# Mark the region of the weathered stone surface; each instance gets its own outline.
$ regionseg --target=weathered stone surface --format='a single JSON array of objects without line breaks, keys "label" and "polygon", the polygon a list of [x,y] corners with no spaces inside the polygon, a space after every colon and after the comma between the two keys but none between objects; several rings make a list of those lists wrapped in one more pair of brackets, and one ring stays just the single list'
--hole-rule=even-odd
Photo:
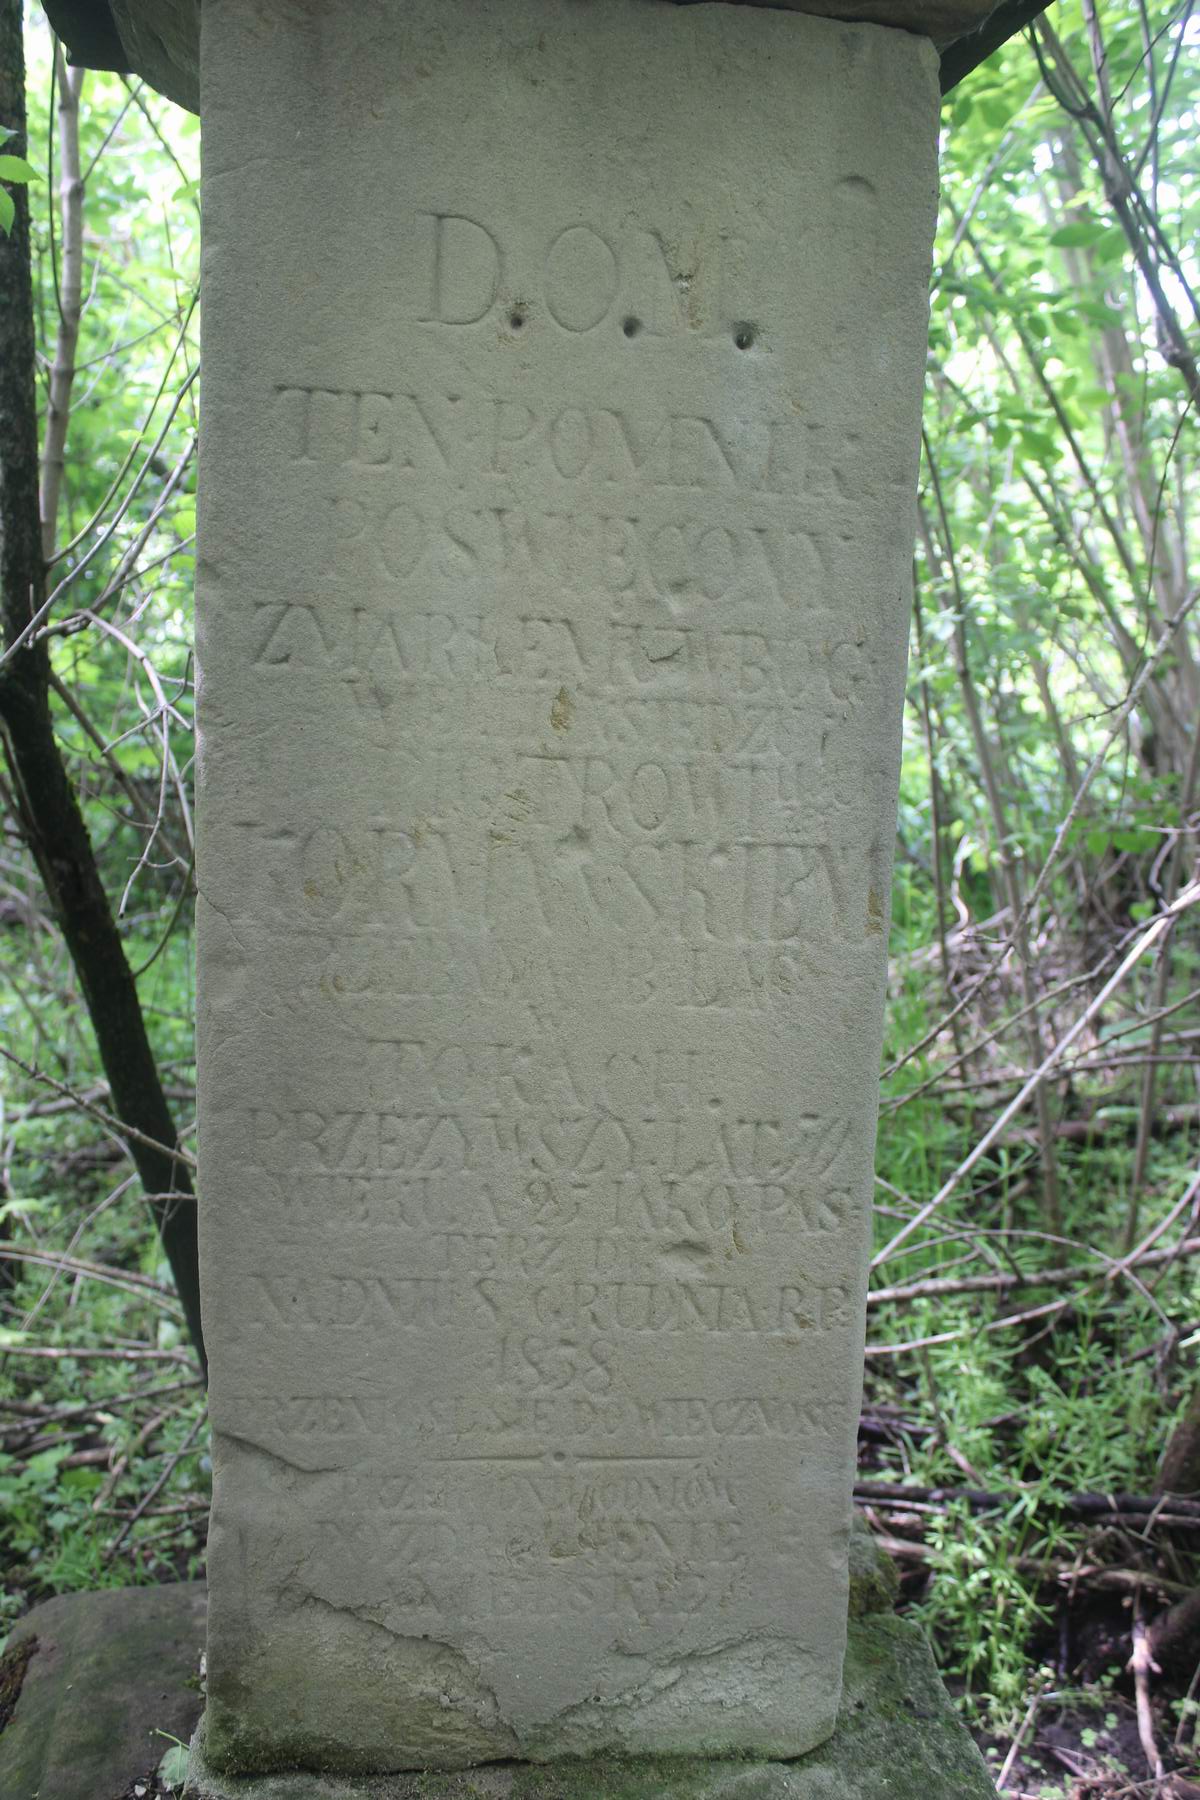
[{"label": "weathered stone surface", "polygon": [[547,1765],[495,1765],[458,1775],[428,1774],[357,1778],[299,1774],[240,1779],[216,1776],[205,1759],[201,1737],[193,1745],[188,1800],[995,1800],[996,1791],[982,1757],[955,1712],[934,1667],[921,1631],[906,1620],[877,1614],[850,1624],[844,1695],[835,1736],[796,1763],[731,1760],[590,1758]]},{"label": "weathered stone surface", "polygon": [[[193,112],[199,111],[199,0],[45,0],[53,23],[80,61],[104,68],[124,63],[161,92]],[[978,29],[995,10],[996,0],[731,0],[735,4],[762,4],[855,22],[871,22],[928,36],[941,48]],[[324,0],[329,8],[338,0]]]},{"label": "weathered stone surface", "polygon": [[36,1642],[12,1719],[0,1735],[0,1793],[4,1800],[117,1800],[132,1780],[153,1770],[169,1745],[161,1731],[187,1743],[202,1708],[198,1677],[204,1638],[205,1592],[203,1582],[62,1596],[37,1606],[13,1628],[9,1649],[33,1637]]},{"label": "weathered stone surface", "polygon": [[922,370],[938,105],[934,50],[919,38],[762,9],[536,1],[474,9],[468,30],[437,0],[328,9],[312,0],[205,0],[205,389],[199,582],[201,1213],[217,1481],[210,1559],[209,1753],[222,1768],[387,1769],[603,1750],[799,1755],[831,1732],[838,1707]]}]

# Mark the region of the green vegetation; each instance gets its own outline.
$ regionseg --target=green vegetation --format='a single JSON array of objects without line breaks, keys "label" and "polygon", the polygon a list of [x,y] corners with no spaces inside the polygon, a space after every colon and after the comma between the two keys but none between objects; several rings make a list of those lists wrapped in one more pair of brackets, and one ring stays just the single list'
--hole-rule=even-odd
[{"label": "green vegetation", "polygon": [[[1198,1628],[1170,1610],[1196,1591],[1200,1509],[1156,1497],[1200,1491],[1200,1257],[1197,842],[1200,654],[1196,527],[1200,32],[1190,12],[1149,0],[1064,0],[947,96],[892,941],[892,989],[878,1149],[878,1253],[869,1335],[859,1504],[899,1561],[905,1601],[931,1626],[942,1668],[1002,1758],[1018,1733],[1008,1792],[1114,1794],[1148,1778],[1127,1666],[1134,1627],[1150,1630],[1161,1672],[1149,1674],[1156,1749],[1168,1766],[1192,1763]],[[197,406],[198,126],[137,83],[66,71],[36,10],[28,27],[31,180],[1,160],[17,219],[30,204],[42,431],[65,401],[65,460],[48,528],[50,711],[139,994],[164,1096],[185,1150],[159,1212],[185,1210],[192,1067],[191,603]],[[208,1469],[200,1373],[67,946],[34,856],[11,755],[0,791],[0,1029],[7,1054],[0,1145],[0,1631],[34,1598],[83,1586],[176,1578],[202,1569]],[[81,201],[58,191],[76,124]]]},{"label": "green vegetation", "polygon": [[[47,586],[65,585],[48,618],[54,724],[119,926],[166,1092],[184,1132],[193,1094],[190,792],[192,693],[191,600],[198,345],[198,124],[138,85],[66,69],[37,8],[27,24],[30,184],[42,444],[56,368],[75,365],[55,523],[46,540],[60,547]],[[45,1594],[120,1582],[171,1579],[200,1568],[207,1487],[201,1385],[160,1246],[120,1131],[107,1124],[112,1103],[76,972],[25,842],[11,758],[3,779],[4,838],[0,854],[0,1044],[45,1079],[32,1080],[10,1060],[3,1077],[0,1303],[0,1560],[4,1565],[3,1621]],[[82,178],[82,203],[54,203],[67,163]],[[165,1474],[161,1489],[132,1526],[131,1515]]]}]

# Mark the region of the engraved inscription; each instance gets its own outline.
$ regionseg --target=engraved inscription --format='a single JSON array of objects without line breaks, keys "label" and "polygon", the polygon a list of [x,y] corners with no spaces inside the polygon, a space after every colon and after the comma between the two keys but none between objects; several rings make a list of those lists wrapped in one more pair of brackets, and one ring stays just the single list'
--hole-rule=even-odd
[{"label": "engraved inscription", "polygon": [[523,472],[614,489],[636,486],[638,492],[767,494],[842,505],[851,524],[861,518],[861,502],[890,496],[909,476],[908,462],[891,463],[875,442],[853,427],[795,413],[736,420],[672,410],[493,397],[435,390],[367,390],[317,387],[281,382],[274,389],[279,452],[290,462],[315,465],[330,474],[344,468],[367,478],[380,469],[413,487],[423,474],[496,479]]},{"label": "engraved inscription", "polygon": [[681,268],[671,256],[663,233],[655,227],[639,227],[615,237],[591,223],[573,221],[545,234],[537,244],[514,245],[511,225],[447,210],[418,213],[409,232],[410,251],[420,271],[421,293],[416,317],[420,322],[458,326],[484,325],[508,294],[543,310],[562,332],[575,336],[591,332],[632,305],[638,309],[638,327],[658,335],[667,331],[712,331],[740,316],[727,274],[745,250],[734,234],[724,233],[695,268]]}]

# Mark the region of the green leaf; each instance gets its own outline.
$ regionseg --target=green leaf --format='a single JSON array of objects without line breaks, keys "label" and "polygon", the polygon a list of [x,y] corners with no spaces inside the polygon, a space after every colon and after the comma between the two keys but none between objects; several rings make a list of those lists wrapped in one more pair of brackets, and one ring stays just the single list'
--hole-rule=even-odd
[{"label": "green leaf", "polygon": [[48,1210],[52,1204],[49,1200],[22,1196],[18,1196],[0,1205],[0,1224],[5,1224],[11,1216],[24,1217]]},{"label": "green leaf", "polygon": [[43,1477],[52,1476],[62,1458],[68,1453],[69,1445],[62,1443],[32,1456],[26,1465],[26,1473],[39,1482]]},{"label": "green leaf", "polygon": [[94,1492],[102,1485],[103,1477],[97,1469],[86,1467],[62,1469],[59,1476],[59,1484],[63,1489],[75,1492],[90,1493]]},{"label": "green leaf", "polygon": [[40,179],[37,171],[25,158],[9,154],[0,154],[0,178],[11,182],[24,183]]},{"label": "green leaf", "polygon": [[11,196],[6,190],[0,187],[0,228],[6,235],[10,234],[15,217],[15,205]]},{"label": "green leaf", "polygon": [[181,1789],[186,1779],[188,1768],[188,1750],[181,1744],[173,1744],[166,1752],[162,1758],[157,1771],[158,1777],[162,1784],[174,1789]]},{"label": "green leaf", "polygon": [[1093,244],[1105,235],[1109,227],[1099,220],[1081,220],[1072,222],[1056,230],[1049,239],[1051,244],[1058,247],[1080,247]]},{"label": "green leaf", "polygon": [[1095,410],[1104,408],[1112,403],[1113,397],[1107,390],[1094,386],[1090,386],[1077,389],[1071,397],[1078,406]]},{"label": "green leaf", "polygon": [[1077,311],[1090,322],[1104,326],[1124,326],[1124,315],[1113,307],[1103,302],[1086,298],[1077,298],[1074,303]]},{"label": "green leaf", "polygon": [[1045,465],[1053,465],[1058,462],[1062,453],[1061,442],[1047,431],[1041,431],[1027,427],[1023,427],[1020,434],[1022,447],[1027,453]]},{"label": "green leaf", "polygon": [[1104,230],[1094,243],[1094,251],[1098,260],[1111,262],[1122,260],[1127,247],[1127,242],[1124,231],[1118,225]]},{"label": "green leaf", "polygon": [[996,94],[980,101],[978,109],[981,117],[989,127],[998,130],[1005,126],[1018,109],[1019,101]]}]

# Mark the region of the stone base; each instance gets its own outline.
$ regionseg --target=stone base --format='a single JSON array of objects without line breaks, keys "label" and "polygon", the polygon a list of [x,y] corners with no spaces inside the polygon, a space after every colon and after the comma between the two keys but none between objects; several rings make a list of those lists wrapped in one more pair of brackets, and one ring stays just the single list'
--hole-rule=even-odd
[{"label": "stone base", "polygon": [[192,1746],[187,1800],[994,1800],[996,1792],[984,1762],[954,1710],[920,1628],[892,1614],[874,1613],[851,1620],[842,1706],[834,1738],[796,1762],[777,1762],[659,1758],[591,1758],[547,1764],[496,1764],[458,1774],[401,1774],[384,1777],[345,1777],[310,1774],[241,1778],[215,1777],[205,1766],[202,1725]]}]

